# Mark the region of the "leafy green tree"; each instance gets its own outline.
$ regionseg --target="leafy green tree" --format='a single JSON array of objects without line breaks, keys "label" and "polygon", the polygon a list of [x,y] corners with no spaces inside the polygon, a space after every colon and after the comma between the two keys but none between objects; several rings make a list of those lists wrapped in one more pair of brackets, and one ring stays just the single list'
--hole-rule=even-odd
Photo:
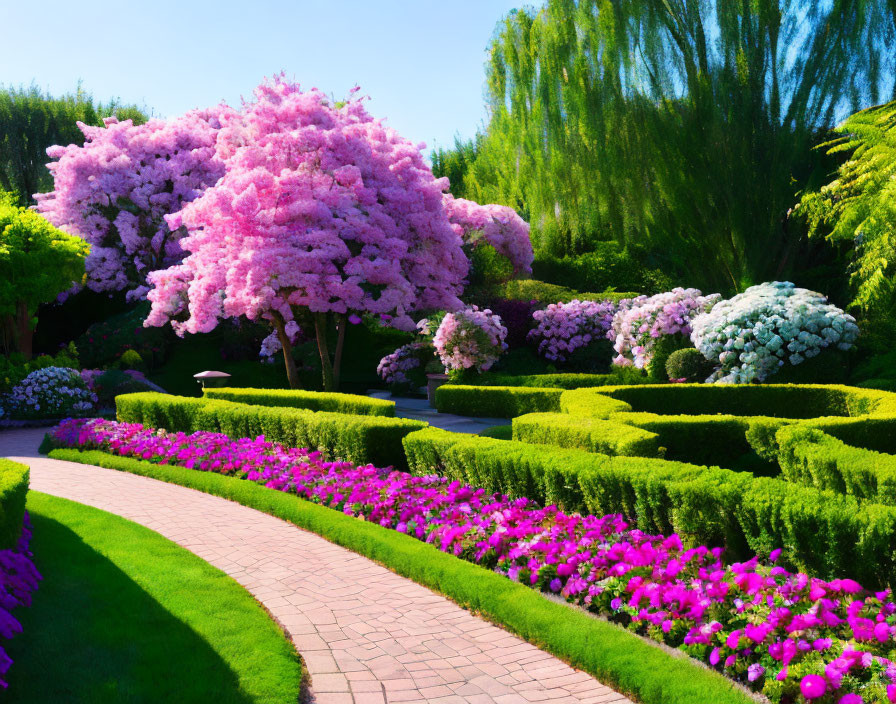
[{"label": "leafy green tree", "polygon": [[36,212],[13,205],[9,196],[0,197],[0,318],[3,322],[5,352],[18,351],[27,359],[31,359],[33,330],[37,322],[35,314],[39,305],[54,300],[61,292],[70,288],[73,284],[82,282],[85,276],[85,260],[90,246],[83,240],[57,229]]},{"label": "leafy green tree", "polygon": [[114,100],[108,103],[95,103],[92,97],[79,88],[75,93],[57,97],[49,96],[32,85],[28,88],[0,88],[0,189],[15,193],[20,205],[28,205],[34,193],[51,190],[53,182],[45,165],[50,161],[45,151],[49,146],[83,142],[83,135],[77,127],[77,122],[98,126],[102,126],[102,118],[114,115],[121,120],[132,119],[136,125],[147,121],[147,115],[135,106],[124,105]]},{"label": "leafy green tree", "polygon": [[544,8],[513,11],[496,30],[487,65],[488,126],[462,182],[465,197],[510,205],[525,213],[540,252],[559,256],[589,251],[597,240],[642,244],[665,257],[669,269],[681,272],[691,286],[728,292],[758,281],[787,275],[797,266],[805,266],[817,252],[786,217],[799,189],[820,180],[828,162],[824,154],[813,149],[841,114],[879,101],[892,90],[895,3],[890,0],[740,0],[548,0]]},{"label": "leafy green tree", "polygon": [[855,297],[853,303],[867,318],[884,325],[877,332],[892,341],[891,335],[896,329],[896,101],[865,110],[851,116],[836,129],[840,137],[824,145],[831,154],[847,154],[848,158],[838,169],[835,179],[820,189],[806,193],[798,206],[808,218],[811,235],[822,235],[832,242],[845,244],[851,252],[851,280]]}]

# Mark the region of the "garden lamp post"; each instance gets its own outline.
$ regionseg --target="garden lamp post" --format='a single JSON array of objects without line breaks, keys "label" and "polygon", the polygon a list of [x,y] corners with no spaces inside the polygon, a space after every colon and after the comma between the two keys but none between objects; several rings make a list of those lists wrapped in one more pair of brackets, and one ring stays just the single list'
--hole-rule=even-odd
[{"label": "garden lamp post", "polygon": [[230,374],[218,371],[204,371],[193,375],[197,382],[201,385],[202,389],[222,387],[227,385],[227,381],[231,376]]}]

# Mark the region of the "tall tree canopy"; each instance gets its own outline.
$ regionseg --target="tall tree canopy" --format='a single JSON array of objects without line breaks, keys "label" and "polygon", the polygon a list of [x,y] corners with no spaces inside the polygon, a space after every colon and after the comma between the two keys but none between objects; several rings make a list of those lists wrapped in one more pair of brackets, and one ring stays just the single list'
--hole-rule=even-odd
[{"label": "tall tree canopy", "polygon": [[724,292],[788,273],[797,259],[805,259],[804,241],[788,229],[787,213],[802,185],[818,177],[824,155],[811,149],[839,116],[879,100],[893,90],[895,1],[891,0],[825,0],[809,3],[796,0],[549,0],[543,9],[512,12],[496,31],[487,66],[489,121],[484,136],[456,157],[439,153],[436,168],[472,162],[463,175],[462,196],[514,206],[531,223],[540,251],[561,255],[588,251],[594,241],[639,242],[662,254],[694,285]]},{"label": "tall tree canopy", "polygon": [[45,166],[49,160],[46,151],[50,146],[84,140],[77,122],[95,126],[103,125],[102,118],[114,115],[123,120],[132,119],[136,125],[145,122],[147,117],[139,108],[114,101],[104,104],[95,102],[90,95],[79,89],[74,93],[58,97],[53,97],[32,86],[28,88],[0,88],[0,189],[15,193],[20,205],[29,205],[33,194],[52,188],[53,181]]}]

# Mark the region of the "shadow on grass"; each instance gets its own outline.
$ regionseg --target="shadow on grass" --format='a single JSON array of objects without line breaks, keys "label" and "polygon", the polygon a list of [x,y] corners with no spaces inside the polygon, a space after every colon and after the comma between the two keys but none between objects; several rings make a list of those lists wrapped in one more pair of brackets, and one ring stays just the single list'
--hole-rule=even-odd
[{"label": "shadow on grass", "polygon": [[[99,704],[117,702],[213,702],[217,704],[249,704],[255,700],[240,690],[239,679],[207,641],[173,615],[111,561],[87,544],[70,528],[30,507],[34,530],[32,547],[37,565],[44,578],[29,609],[19,609],[16,614],[25,631],[6,644],[14,663],[9,673],[9,686],[3,701],[22,703]],[[194,593],[193,599],[204,599],[202,593]]]}]

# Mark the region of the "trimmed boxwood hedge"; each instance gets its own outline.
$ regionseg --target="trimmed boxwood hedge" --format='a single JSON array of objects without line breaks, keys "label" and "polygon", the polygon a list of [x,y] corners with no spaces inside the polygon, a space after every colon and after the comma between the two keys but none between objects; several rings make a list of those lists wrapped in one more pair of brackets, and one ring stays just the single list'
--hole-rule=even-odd
[{"label": "trimmed boxwood hedge", "polygon": [[797,483],[822,489],[827,489],[882,504],[896,505],[896,456],[850,446],[816,428],[799,426],[789,426],[778,430],[777,439],[780,450],[778,457],[784,478]]},{"label": "trimmed boxwood hedge", "polygon": [[[476,379],[475,386],[505,386],[566,389],[567,390],[626,384],[649,384],[649,380],[638,369],[631,372],[618,371],[608,374],[570,373],[550,373],[523,375],[509,375],[486,372]],[[631,368],[621,368],[627,370]]]},{"label": "trimmed boxwood hedge", "polygon": [[244,388],[212,388],[204,390],[204,399],[222,400],[253,405],[300,408],[308,410],[351,414],[395,417],[395,405],[393,401],[352,394],[291,390]]},{"label": "trimmed boxwood hedge", "polygon": [[528,443],[553,445],[570,448],[577,448],[609,455],[620,455],[654,457],[659,455],[659,436],[655,433],[632,426],[594,418],[578,417],[562,413],[534,413],[513,418],[512,431],[512,439]]},{"label": "trimmed boxwood hedge", "polygon": [[12,549],[16,544],[20,536],[24,517],[26,499],[29,485],[29,468],[25,465],[6,459],[0,459],[0,549]]},{"label": "trimmed boxwood hedge", "polygon": [[546,598],[528,587],[446,553],[414,538],[303,500],[291,494],[274,491],[248,481],[212,473],[167,466],[96,452],[56,449],[50,454],[53,458],[112,468],[197,489],[249,506],[292,523],[383,564],[398,573],[444,595],[606,683],[644,704],[751,704],[755,699],[719,674],[686,657],[677,656],[613,624],[597,619],[585,612]]},{"label": "trimmed boxwood hedge", "polygon": [[228,401],[174,396],[152,392],[118,395],[116,402],[118,420],[181,432],[209,431],[223,433],[233,438],[264,436],[268,439],[292,447],[304,447],[321,451],[330,458],[339,458],[359,464],[373,463],[379,466],[405,466],[401,441],[406,434],[427,427],[425,422],[407,419],[310,411],[296,408],[241,404]]},{"label": "trimmed boxwood hedge", "polygon": [[792,565],[823,577],[850,575],[870,587],[896,585],[896,509],[828,491],[796,485],[780,479],[755,477],[748,473],[650,458],[614,457],[581,451],[457,434],[431,428],[408,435],[403,441],[411,472],[423,475],[433,472],[516,497],[525,496],[547,504],[556,503],[568,511],[582,511],[598,515],[621,513],[643,530],[659,533],[677,532],[691,544],[725,545],[729,558],[741,559],[782,547]]},{"label": "trimmed boxwood hedge", "polygon": [[548,388],[508,387],[495,386],[485,387],[448,384],[437,388],[435,395],[435,404],[439,412],[470,416],[500,418],[511,418],[528,413],[536,412],[559,411],[562,389]]}]

